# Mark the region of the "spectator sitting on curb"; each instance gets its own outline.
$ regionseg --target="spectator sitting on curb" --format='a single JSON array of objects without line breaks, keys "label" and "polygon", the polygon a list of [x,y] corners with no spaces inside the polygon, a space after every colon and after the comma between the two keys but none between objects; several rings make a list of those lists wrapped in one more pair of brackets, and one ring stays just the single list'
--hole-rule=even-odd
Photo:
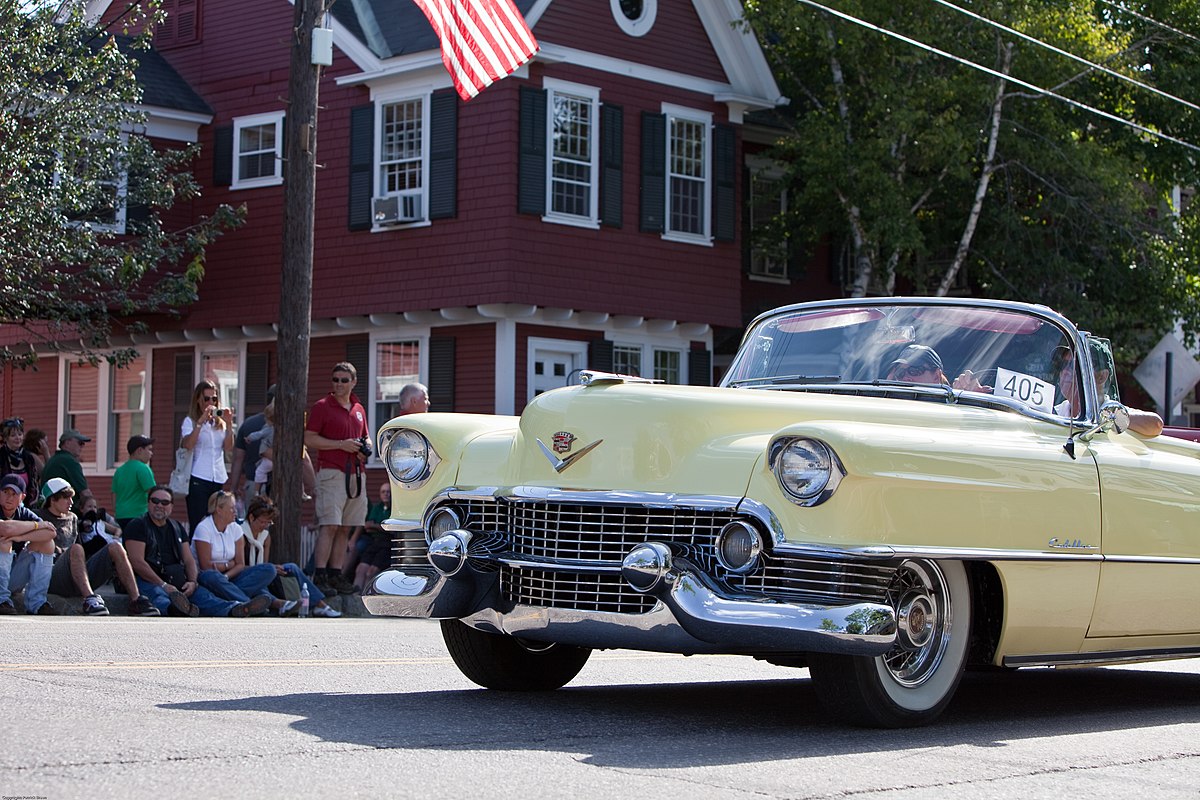
[{"label": "spectator sitting on curb", "polygon": [[[53,566],[55,529],[51,523],[41,519],[23,505],[26,485],[24,478],[19,475],[6,475],[0,481],[0,615],[15,615],[17,611],[11,599],[12,593],[25,588],[24,604],[27,614],[57,615],[58,611],[47,600]],[[14,560],[13,547],[15,542],[26,542],[25,546]]]},{"label": "spectator sitting on curb", "polygon": [[191,617],[202,615],[244,617],[264,614],[269,604],[269,597],[259,596],[245,604],[219,598],[199,584],[197,566],[182,525],[169,517],[174,498],[169,486],[158,485],[149,492],[146,514],[131,521],[124,532],[124,539],[140,592],[148,597],[160,612]]},{"label": "spectator sitting on curb", "polygon": [[135,616],[160,616],[160,611],[146,598],[141,596],[125,548],[118,542],[109,543],[90,558],[86,557],[83,545],[78,542],[78,517],[70,510],[75,492],[64,478],[50,478],[45,485],[48,496],[45,506],[39,513],[56,528],[55,559],[49,590],[62,597],[83,597],[82,613],[91,616],[107,616],[110,612],[103,600],[93,587],[102,586],[116,575],[130,597],[129,614]]},{"label": "spectator sitting on curb", "polygon": [[[246,559],[250,565],[270,563],[270,528],[278,511],[269,497],[259,496],[252,500],[248,509],[246,518],[241,524],[246,545]],[[307,587],[310,596],[311,612],[313,616],[333,618],[340,617],[342,613],[326,604],[324,594],[303,572],[297,564],[290,563],[274,564],[278,576],[291,576],[302,586]]]},{"label": "spectator sitting on curb", "polygon": [[200,570],[198,583],[218,597],[247,604],[253,598],[266,598],[267,605],[280,616],[289,616],[298,610],[298,601],[286,601],[275,598],[265,591],[278,574],[273,564],[258,564],[248,567],[245,563],[242,539],[243,531],[236,519],[236,497],[230,492],[220,490],[210,496],[208,506],[209,514],[198,525],[193,535],[192,543]]}]

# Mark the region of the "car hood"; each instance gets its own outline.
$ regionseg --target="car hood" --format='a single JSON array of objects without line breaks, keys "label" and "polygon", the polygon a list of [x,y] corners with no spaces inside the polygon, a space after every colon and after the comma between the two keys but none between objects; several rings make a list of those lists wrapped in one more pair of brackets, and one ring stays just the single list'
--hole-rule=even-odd
[{"label": "car hood", "polygon": [[524,410],[515,434],[493,431],[480,435],[463,454],[458,485],[490,485],[495,483],[500,460],[505,484],[589,490],[654,492],[730,496],[744,496],[753,469],[762,460],[771,437],[782,430],[796,432],[811,429],[816,436],[852,421],[890,421],[900,409],[922,411],[933,421],[949,410],[943,404],[833,395],[705,387],[612,383],[556,390],[538,396]]}]

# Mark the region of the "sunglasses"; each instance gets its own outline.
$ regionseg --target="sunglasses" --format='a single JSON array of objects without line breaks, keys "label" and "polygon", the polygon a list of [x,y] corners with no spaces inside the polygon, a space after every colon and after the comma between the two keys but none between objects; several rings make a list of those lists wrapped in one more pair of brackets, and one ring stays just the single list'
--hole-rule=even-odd
[{"label": "sunglasses", "polygon": [[206,402],[216,403],[218,398],[215,396],[203,396],[203,400]]},{"label": "sunglasses", "polygon": [[897,372],[897,376],[902,379],[914,378],[929,373],[933,372],[933,368],[926,366],[907,366]]},{"label": "sunglasses", "polygon": [[149,500],[150,503],[155,505],[164,506],[171,505],[173,501],[172,499],[163,499],[154,497],[150,497]]},{"label": "sunglasses", "polygon": [[0,429],[19,428],[23,428],[23,418],[9,418],[0,423]]},{"label": "sunglasses", "polygon": [[334,383],[338,383],[345,384],[351,383],[352,379],[350,378],[345,378],[333,377],[332,380]]}]

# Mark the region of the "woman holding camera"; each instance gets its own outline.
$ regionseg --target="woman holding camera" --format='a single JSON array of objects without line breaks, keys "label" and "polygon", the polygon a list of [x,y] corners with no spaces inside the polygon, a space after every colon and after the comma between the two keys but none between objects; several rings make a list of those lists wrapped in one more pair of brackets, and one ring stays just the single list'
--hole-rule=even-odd
[{"label": "woman holding camera", "polygon": [[221,489],[228,479],[224,456],[232,451],[234,439],[231,428],[231,420],[228,410],[218,409],[219,395],[216,384],[204,379],[194,389],[188,415],[181,424],[181,446],[193,452],[192,465],[187,498],[189,530],[194,532],[198,524],[207,516],[209,499],[212,494]]}]

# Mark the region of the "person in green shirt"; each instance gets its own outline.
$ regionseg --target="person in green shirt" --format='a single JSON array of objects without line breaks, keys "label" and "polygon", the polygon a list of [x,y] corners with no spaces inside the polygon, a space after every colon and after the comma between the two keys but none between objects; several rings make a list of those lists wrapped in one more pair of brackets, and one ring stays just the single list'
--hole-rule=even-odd
[{"label": "person in green shirt", "polygon": [[152,445],[155,439],[142,435],[134,435],[127,441],[127,451],[130,458],[114,472],[112,480],[112,491],[115,505],[114,514],[117,524],[124,528],[128,521],[142,515],[147,505],[149,493],[157,484],[155,477],[149,463],[153,454]]},{"label": "person in green shirt", "polygon": [[89,488],[80,461],[80,457],[84,443],[90,442],[91,438],[74,429],[68,429],[60,437],[58,451],[48,459],[41,473],[43,487],[51,478],[58,477],[65,479],[72,487],[77,495]]}]

